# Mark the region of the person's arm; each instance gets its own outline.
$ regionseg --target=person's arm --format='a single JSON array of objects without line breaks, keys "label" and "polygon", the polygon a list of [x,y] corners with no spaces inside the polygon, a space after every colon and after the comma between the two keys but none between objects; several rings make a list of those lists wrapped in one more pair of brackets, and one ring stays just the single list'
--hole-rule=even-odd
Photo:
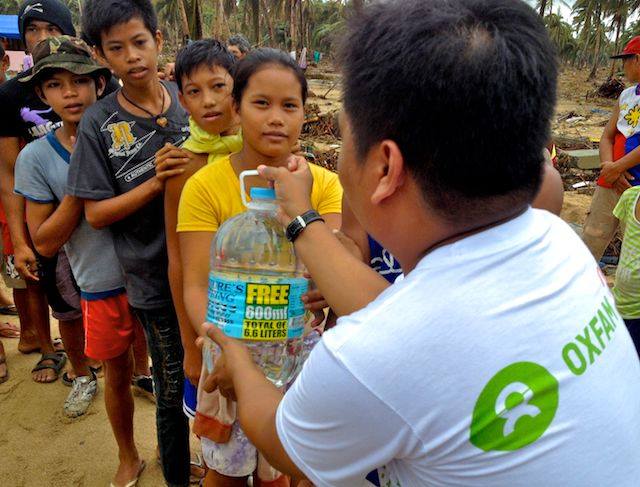
[{"label": "person's arm", "polygon": [[85,215],[90,225],[95,228],[103,228],[121,220],[136,212],[160,194],[164,189],[165,182],[170,178],[184,173],[184,165],[190,160],[183,154],[178,158],[173,151],[160,151],[156,160],[156,175],[130,191],[110,198],[98,200],[87,199],[85,203]]},{"label": "person's arm", "polygon": [[195,342],[198,336],[186,310],[183,298],[183,278],[178,235],[176,231],[178,208],[180,198],[184,185],[189,177],[206,164],[206,156],[193,155],[189,153],[190,161],[185,167],[185,172],[168,180],[166,184],[164,198],[166,235],[168,258],[168,275],[173,300],[179,324],[182,344],[185,352],[184,363],[185,376],[196,387],[200,377],[202,362],[202,355]]},{"label": "person's arm", "polygon": [[367,387],[360,383],[330,351],[324,338],[313,350],[301,373],[284,396],[264,376],[241,341],[227,337],[218,328],[208,325],[206,329],[208,336],[219,345],[222,351],[213,371],[205,381],[204,390],[209,392],[217,388],[223,396],[237,400],[238,419],[242,430],[273,467],[286,474],[299,479],[307,478],[317,485],[330,485],[334,487],[346,487],[361,484],[368,473],[396,458],[411,455],[420,441],[409,426],[386,404]]},{"label": "person's arm", "polygon": [[0,137],[0,196],[5,213],[14,249],[15,266],[20,275],[29,280],[38,280],[35,270],[36,256],[32,249],[24,219],[24,198],[14,193],[14,175],[15,165],[20,149],[20,139],[16,137]]},{"label": "person's arm", "polygon": [[78,225],[82,214],[83,204],[80,199],[66,195],[56,209],[55,203],[41,203],[27,199],[26,210],[27,223],[30,235],[36,250],[45,257],[53,257],[67,241]]},{"label": "person's arm", "polygon": [[[371,302],[388,287],[388,282],[363,262],[351,254],[340,242],[327,224],[317,221],[308,226],[295,241],[295,248],[325,299],[338,316],[347,315],[363,308]],[[274,184],[280,207],[280,216],[282,223],[286,225],[294,218],[312,208],[309,198],[312,182],[312,178],[307,162],[295,157],[290,164],[290,168],[277,168],[262,166],[258,168],[260,174]]]},{"label": "person's arm", "polygon": [[636,148],[616,161],[613,161],[613,150],[617,128],[617,121],[619,117],[619,107],[617,104],[609,121],[605,127],[601,138],[599,151],[600,153],[601,169],[600,176],[606,183],[613,186],[620,193],[631,186],[627,181],[634,178],[626,172],[629,169],[640,164],[640,148]]},{"label": "person's arm", "polygon": [[198,335],[202,334],[201,325],[206,319],[208,296],[208,281],[210,246],[215,234],[214,232],[180,232],[179,238],[180,251],[183,275],[183,300],[190,322]]}]

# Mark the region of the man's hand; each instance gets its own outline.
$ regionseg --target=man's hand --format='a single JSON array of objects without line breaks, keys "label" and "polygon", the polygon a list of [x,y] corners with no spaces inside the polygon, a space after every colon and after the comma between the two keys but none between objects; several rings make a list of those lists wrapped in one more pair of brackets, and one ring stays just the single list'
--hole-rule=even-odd
[{"label": "man's hand", "polygon": [[623,192],[631,187],[629,180],[635,179],[626,171],[614,181],[612,185],[613,188],[620,196]]},{"label": "man's hand", "polygon": [[282,224],[286,226],[296,217],[312,209],[310,198],[313,182],[313,178],[307,162],[301,156],[291,156],[288,161],[288,167],[271,167],[262,165],[258,167],[258,171],[261,176],[271,182],[276,192],[277,199],[279,204],[279,218]]},{"label": "man's hand", "polygon": [[[203,329],[209,338],[215,342],[220,348],[221,352],[214,366],[213,372],[209,374],[204,384],[204,390],[207,392],[212,392],[217,389],[223,396],[236,401],[237,399],[235,392],[234,380],[238,371],[257,367],[254,362],[250,353],[247,347],[237,340],[226,336],[218,327],[205,323]],[[202,346],[207,346],[206,343]]]},{"label": "man's hand", "polygon": [[156,153],[156,160],[155,164],[156,178],[163,187],[167,179],[182,174],[186,170],[182,167],[190,161],[189,154],[185,151],[168,143]]},{"label": "man's hand", "polygon": [[14,264],[18,273],[26,280],[38,281],[39,279],[37,272],[37,259],[33,250],[28,245],[22,245],[14,248]]},{"label": "man's hand", "polygon": [[185,376],[193,386],[197,387],[199,382],[202,368],[202,355],[199,349],[192,347],[185,347],[184,361],[183,365]]}]

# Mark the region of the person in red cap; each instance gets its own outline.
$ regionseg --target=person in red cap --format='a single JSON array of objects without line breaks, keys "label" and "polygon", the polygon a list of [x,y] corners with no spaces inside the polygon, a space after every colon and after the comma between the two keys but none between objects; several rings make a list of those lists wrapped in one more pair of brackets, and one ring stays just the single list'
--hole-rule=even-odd
[{"label": "person in red cap", "polygon": [[617,231],[619,223],[613,213],[620,196],[626,189],[640,184],[640,110],[640,39],[639,35],[630,40],[621,53],[611,57],[615,59],[622,59],[625,77],[631,86],[622,92],[610,119],[603,132],[600,143],[601,172],[583,231],[583,240],[595,258],[599,260]]}]

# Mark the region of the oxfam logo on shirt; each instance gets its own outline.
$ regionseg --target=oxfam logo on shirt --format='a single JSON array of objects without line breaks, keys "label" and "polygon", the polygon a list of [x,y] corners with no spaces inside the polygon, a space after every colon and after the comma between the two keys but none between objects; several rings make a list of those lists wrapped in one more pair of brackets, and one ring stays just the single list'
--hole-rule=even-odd
[{"label": "oxfam logo on shirt", "polygon": [[506,367],[497,373],[487,384],[482,391],[475,405],[470,431],[470,442],[485,451],[510,451],[519,449],[534,442],[543,435],[551,423],[557,410],[559,397],[557,379],[543,367],[531,362],[517,362]]}]

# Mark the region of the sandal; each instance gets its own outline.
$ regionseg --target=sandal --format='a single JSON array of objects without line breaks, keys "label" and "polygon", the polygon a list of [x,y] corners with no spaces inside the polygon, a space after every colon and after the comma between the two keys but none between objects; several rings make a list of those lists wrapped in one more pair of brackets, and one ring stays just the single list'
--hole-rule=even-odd
[{"label": "sandal", "polygon": [[[140,477],[146,466],[146,461],[142,460],[138,471],[136,477],[125,485],[124,487],[136,487]],[[110,483],[110,487],[117,487],[112,483]]]},{"label": "sandal", "polygon": [[0,306],[0,314],[4,315],[17,316],[18,316],[18,312],[16,306],[14,305],[8,305],[6,306]]},{"label": "sandal", "polygon": [[[54,382],[59,378],[60,372],[64,366],[66,362],[66,354],[59,352],[53,353],[43,354],[41,358],[31,372],[32,373],[42,370],[53,370],[55,373],[55,377],[52,381],[42,382],[43,383],[50,383]],[[52,361],[54,364],[44,364],[45,361]]]}]

